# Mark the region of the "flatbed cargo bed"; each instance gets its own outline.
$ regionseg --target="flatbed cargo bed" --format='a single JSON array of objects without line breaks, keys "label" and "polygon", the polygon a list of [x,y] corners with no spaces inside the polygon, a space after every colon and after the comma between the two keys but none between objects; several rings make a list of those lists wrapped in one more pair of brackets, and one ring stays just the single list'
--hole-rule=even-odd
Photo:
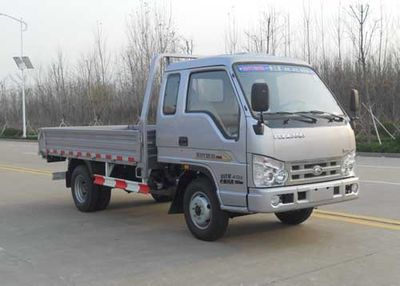
[{"label": "flatbed cargo bed", "polygon": [[[105,162],[115,162],[119,164],[130,165],[137,165],[143,161],[142,138],[140,129],[138,125],[116,125],[114,126],[92,126],[70,127],[57,127],[41,128],[39,138],[39,151],[41,155],[49,161],[56,161],[60,159],[71,158],[88,159],[86,160]],[[148,131],[147,142],[148,146],[147,151],[148,160],[151,162],[156,160],[155,126],[148,125]]]}]

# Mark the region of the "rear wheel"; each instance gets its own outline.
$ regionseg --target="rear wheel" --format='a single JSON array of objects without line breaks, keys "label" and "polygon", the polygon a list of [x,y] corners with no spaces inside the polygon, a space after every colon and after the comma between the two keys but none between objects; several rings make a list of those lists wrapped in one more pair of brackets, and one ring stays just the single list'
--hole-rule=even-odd
[{"label": "rear wheel", "polygon": [[98,198],[97,200],[95,209],[98,210],[102,210],[106,209],[109,204],[111,197],[111,189],[110,187],[102,186],[98,186]]},{"label": "rear wheel", "polygon": [[279,220],[283,223],[291,225],[296,225],[301,223],[307,220],[311,215],[313,211],[313,208],[305,208],[307,209],[302,209],[291,211],[275,213],[275,214]]},{"label": "rear wheel", "polygon": [[184,213],[186,222],[189,229],[194,236],[199,239],[209,241],[217,240],[225,234],[228,224],[229,218],[228,214],[220,209],[220,205],[213,184],[206,178],[198,178],[191,182],[187,187],[184,194]]},{"label": "rear wheel", "polygon": [[84,212],[88,212],[95,211],[98,203],[99,197],[99,186],[93,184],[93,181],[88,170],[86,166],[80,165],[73,170],[71,178],[71,184],[72,194],[75,205],[80,211]]}]

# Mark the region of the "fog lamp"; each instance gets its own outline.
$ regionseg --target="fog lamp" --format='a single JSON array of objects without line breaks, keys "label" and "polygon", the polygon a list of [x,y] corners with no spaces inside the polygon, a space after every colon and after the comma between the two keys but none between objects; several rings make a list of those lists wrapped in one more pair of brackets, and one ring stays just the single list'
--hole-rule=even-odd
[{"label": "fog lamp", "polygon": [[271,199],[271,205],[275,207],[279,205],[281,203],[281,199],[280,196],[276,195],[274,195]]},{"label": "fog lamp", "polygon": [[352,193],[357,193],[358,191],[358,184],[355,183],[351,185],[351,189]]}]

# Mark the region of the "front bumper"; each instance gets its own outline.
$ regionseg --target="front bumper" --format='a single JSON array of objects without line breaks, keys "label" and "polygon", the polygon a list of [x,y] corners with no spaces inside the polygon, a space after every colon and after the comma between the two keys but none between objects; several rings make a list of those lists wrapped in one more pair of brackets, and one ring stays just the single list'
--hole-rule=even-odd
[{"label": "front bumper", "polygon": [[[359,178],[354,177],[338,180],[304,185],[269,188],[250,188],[248,195],[248,210],[251,212],[263,212],[267,213],[274,212],[280,212],[331,204],[358,198],[359,192]],[[356,191],[350,187],[354,184],[358,185]]]}]

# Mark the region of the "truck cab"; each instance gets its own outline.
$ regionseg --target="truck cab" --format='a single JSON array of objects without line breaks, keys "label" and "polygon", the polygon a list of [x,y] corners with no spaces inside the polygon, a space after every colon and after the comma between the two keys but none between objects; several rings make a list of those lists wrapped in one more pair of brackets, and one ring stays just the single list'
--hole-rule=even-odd
[{"label": "truck cab", "polygon": [[[285,214],[302,214],[297,210],[306,210],[306,215],[314,207],[358,198],[359,184],[354,172],[355,160],[355,138],[350,119],[331,92],[311,66],[301,61],[264,55],[249,55],[245,54],[204,58],[170,64],[166,71],[159,100],[156,127],[158,155],[158,162],[185,165],[188,170],[192,169],[205,174],[214,187],[221,210],[231,213],[247,213],[269,212]],[[257,96],[267,104],[263,111],[254,106]],[[199,200],[201,209],[206,209],[209,203]]]}]

